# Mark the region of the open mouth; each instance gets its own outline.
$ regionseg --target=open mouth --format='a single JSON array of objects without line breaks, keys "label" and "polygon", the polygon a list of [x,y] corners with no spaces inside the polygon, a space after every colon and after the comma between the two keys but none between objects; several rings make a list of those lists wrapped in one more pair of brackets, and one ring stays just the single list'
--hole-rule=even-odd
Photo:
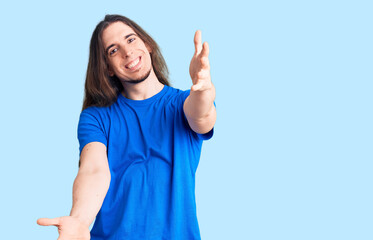
[{"label": "open mouth", "polygon": [[128,69],[132,71],[133,71],[137,70],[140,66],[141,60],[141,56],[137,58],[132,61],[126,65],[124,66]]}]

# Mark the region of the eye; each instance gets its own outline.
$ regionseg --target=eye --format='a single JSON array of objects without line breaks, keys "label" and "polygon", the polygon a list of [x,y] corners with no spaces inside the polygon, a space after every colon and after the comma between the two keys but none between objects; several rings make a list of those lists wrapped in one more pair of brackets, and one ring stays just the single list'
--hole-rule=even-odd
[{"label": "eye", "polygon": [[130,38],[129,40],[128,38],[128,43],[130,43],[134,41],[136,39],[134,38]]},{"label": "eye", "polygon": [[109,55],[113,55],[116,51],[117,53],[117,50],[119,49],[115,48],[109,52]]}]

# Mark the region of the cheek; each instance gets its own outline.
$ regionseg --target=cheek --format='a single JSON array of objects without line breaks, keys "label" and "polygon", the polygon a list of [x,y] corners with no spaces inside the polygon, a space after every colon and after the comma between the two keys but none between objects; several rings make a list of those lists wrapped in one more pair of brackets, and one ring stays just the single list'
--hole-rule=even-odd
[{"label": "cheek", "polygon": [[110,69],[115,70],[116,67],[118,66],[119,62],[117,58],[113,58],[115,59],[111,59],[109,62],[109,65]]},{"label": "cheek", "polygon": [[152,56],[149,55],[145,56],[145,60],[147,65],[150,66],[152,65],[151,57]]}]

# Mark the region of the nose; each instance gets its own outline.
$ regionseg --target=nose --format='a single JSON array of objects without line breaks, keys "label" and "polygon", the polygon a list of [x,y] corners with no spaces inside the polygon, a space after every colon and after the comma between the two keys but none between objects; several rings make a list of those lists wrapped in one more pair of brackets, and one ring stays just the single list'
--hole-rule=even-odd
[{"label": "nose", "polygon": [[129,58],[133,53],[133,49],[127,45],[123,44],[120,49],[121,49],[122,55],[125,58]]}]

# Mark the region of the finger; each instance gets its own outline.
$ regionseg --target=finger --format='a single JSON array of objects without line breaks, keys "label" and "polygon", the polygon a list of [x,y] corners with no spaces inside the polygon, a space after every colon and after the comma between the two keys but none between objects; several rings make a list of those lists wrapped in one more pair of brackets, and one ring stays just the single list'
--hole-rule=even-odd
[{"label": "finger", "polygon": [[58,226],[59,224],[59,218],[52,218],[54,219],[48,218],[41,218],[37,220],[37,224],[41,225],[42,226],[52,226],[50,225]]},{"label": "finger", "polygon": [[207,70],[201,70],[203,71],[199,71],[196,76],[198,80],[199,79],[204,79],[208,77],[209,75],[209,71]]},{"label": "finger", "polygon": [[195,53],[198,54],[200,53],[202,49],[202,45],[201,32],[200,30],[197,30],[194,37]]},{"label": "finger", "polygon": [[204,42],[203,45],[202,52],[201,50],[201,55],[204,57],[208,57],[209,53],[209,46],[207,42]]},{"label": "finger", "polygon": [[209,69],[209,61],[208,57],[202,57],[201,60],[202,68],[205,69]]}]

